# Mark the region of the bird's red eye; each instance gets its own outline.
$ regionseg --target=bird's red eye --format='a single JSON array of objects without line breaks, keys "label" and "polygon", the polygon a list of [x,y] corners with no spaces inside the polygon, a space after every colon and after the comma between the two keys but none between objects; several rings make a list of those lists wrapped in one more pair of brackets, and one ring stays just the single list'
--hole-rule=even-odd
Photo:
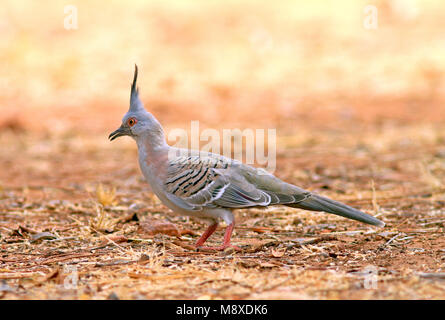
[{"label": "bird's red eye", "polygon": [[127,124],[131,127],[137,123],[137,120],[134,118],[130,118],[127,123],[129,123]]}]

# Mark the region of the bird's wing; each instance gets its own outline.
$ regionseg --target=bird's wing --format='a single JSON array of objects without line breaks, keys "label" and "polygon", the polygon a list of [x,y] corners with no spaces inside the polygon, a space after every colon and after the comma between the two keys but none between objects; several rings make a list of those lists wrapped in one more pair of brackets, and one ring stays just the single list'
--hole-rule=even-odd
[{"label": "bird's wing", "polygon": [[164,185],[168,198],[183,209],[190,210],[201,210],[205,208],[240,208],[281,204],[292,207],[315,211],[322,211],[378,226],[384,226],[383,222],[365,213],[341,203],[315,194],[285,182],[264,170],[251,167],[215,154],[206,157],[200,156],[180,157],[173,161],[169,161],[169,169]]},{"label": "bird's wing", "polygon": [[[292,194],[279,192],[281,190],[274,190],[269,187],[263,189],[258,187],[255,182],[249,181],[244,175],[249,171],[255,169],[218,155],[211,154],[207,156],[198,155],[178,157],[169,161],[168,173],[164,183],[164,187],[170,200],[181,207],[187,210],[198,210],[204,208],[214,208],[218,207],[235,208],[241,208],[257,206],[265,206],[275,204],[295,203],[302,201],[308,197],[309,193],[304,191],[297,193],[293,190]],[[268,179],[275,178],[274,183],[281,181],[270,174]]]}]

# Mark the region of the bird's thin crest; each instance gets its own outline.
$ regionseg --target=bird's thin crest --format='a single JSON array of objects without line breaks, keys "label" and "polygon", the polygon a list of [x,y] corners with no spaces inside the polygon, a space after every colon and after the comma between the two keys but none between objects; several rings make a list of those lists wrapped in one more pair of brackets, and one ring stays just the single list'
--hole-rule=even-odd
[{"label": "bird's thin crest", "polygon": [[137,86],[138,68],[136,64],[135,63],[135,68],[133,82],[131,86],[130,105],[129,111],[136,111],[139,109],[143,109],[143,105],[139,98],[139,90]]},{"label": "bird's thin crest", "polygon": [[134,93],[138,94],[138,88],[136,87],[138,74],[138,68],[136,64],[135,63],[135,68],[133,81],[131,89],[132,96]]}]

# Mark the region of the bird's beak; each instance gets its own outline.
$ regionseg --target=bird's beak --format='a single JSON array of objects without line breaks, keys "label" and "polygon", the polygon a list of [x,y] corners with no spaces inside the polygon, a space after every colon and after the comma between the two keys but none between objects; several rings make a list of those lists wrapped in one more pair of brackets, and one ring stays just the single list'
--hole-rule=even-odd
[{"label": "bird's beak", "polygon": [[122,126],[110,134],[108,138],[112,141],[117,138],[121,136],[131,135],[129,134],[131,134],[128,128],[122,127]]}]

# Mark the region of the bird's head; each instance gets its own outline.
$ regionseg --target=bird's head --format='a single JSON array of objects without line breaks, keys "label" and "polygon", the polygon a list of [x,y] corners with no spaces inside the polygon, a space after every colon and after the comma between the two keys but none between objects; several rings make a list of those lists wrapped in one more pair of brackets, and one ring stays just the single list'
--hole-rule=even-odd
[{"label": "bird's head", "polygon": [[143,104],[139,98],[139,91],[136,85],[137,81],[138,71],[137,65],[135,65],[135,69],[133,82],[131,86],[130,105],[128,112],[123,117],[121,126],[113,132],[108,137],[111,141],[122,136],[129,136],[137,140],[142,137],[146,136],[155,138],[159,136],[163,137],[163,132],[161,126],[154,116],[145,110]]}]

